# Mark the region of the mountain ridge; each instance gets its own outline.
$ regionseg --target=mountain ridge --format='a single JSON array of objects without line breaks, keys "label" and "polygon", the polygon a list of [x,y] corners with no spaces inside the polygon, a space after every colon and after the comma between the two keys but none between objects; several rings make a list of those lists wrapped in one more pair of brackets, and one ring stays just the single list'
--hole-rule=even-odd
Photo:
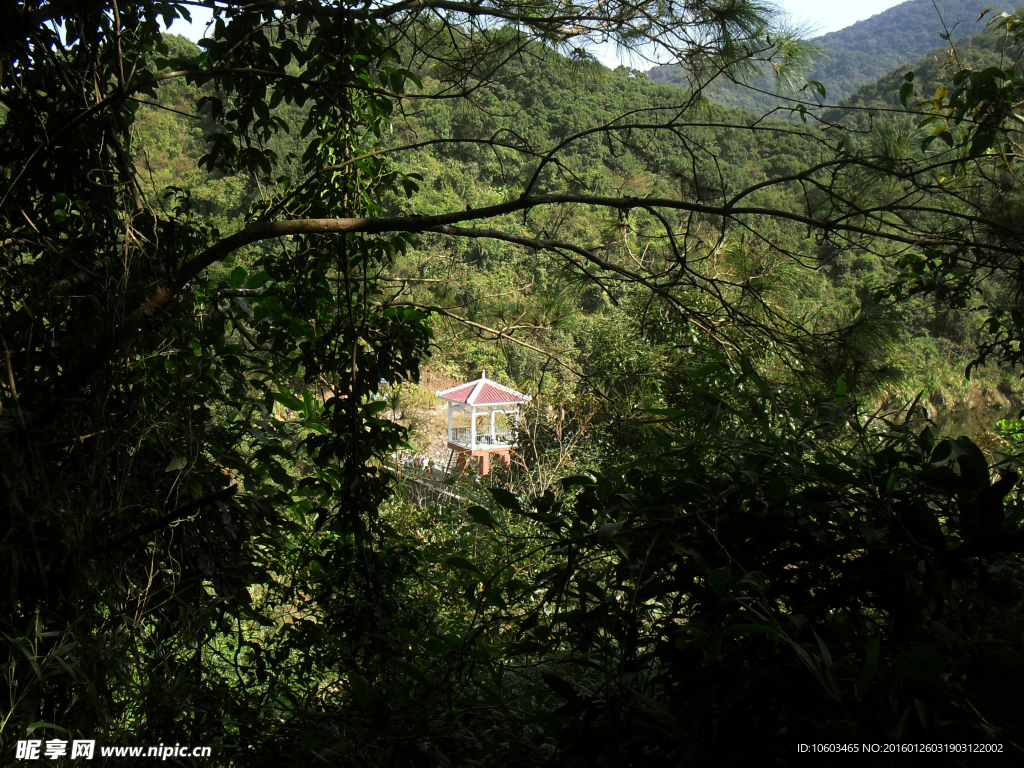
[{"label": "mountain ridge", "polygon": [[[821,56],[807,70],[806,79],[822,82],[826,89],[826,103],[834,104],[854,94],[861,86],[875,81],[902,65],[913,63],[942,45],[943,35],[949,34],[954,43],[959,38],[983,31],[991,15],[978,19],[982,12],[991,7],[992,0],[922,0],[909,0],[845,28],[806,41],[821,51]],[[716,103],[760,113],[789,104],[786,98],[797,96],[795,91],[777,91],[773,78],[767,74],[749,80],[750,88],[721,80],[713,84],[705,91],[708,98]],[[678,67],[665,66],[648,69],[647,76],[658,83],[683,84],[682,74]]]}]

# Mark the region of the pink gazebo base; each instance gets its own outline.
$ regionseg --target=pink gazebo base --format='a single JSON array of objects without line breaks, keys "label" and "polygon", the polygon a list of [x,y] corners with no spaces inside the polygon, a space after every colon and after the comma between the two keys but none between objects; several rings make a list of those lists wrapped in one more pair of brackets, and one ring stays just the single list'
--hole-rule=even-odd
[{"label": "pink gazebo base", "polygon": [[449,442],[447,446],[457,454],[457,470],[464,471],[471,457],[479,457],[481,462],[480,476],[485,476],[489,473],[491,456],[498,456],[506,466],[510,466],[510,448],[497,448],[470,450],[464,446]]}]

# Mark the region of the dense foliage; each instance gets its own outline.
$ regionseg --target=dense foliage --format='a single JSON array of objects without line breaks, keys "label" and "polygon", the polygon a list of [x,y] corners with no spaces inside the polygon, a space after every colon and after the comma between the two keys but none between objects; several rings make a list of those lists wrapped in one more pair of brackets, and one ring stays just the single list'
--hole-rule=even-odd
[{"label": "dense foliage", "polygon": [[[504,3],[223,5],[200,48],[159,32],[183,4],[25,3],[4,15],[0,196],[0,531],[3,762],[26,737],[96,739],[101,745],[212,744],[220,764],[462,765],[466,766],[748,764],[754,742],[763,756],[786,760],[796,741],[894,740],[1021,743],[1012,692],[1021,680],[1022,518],[1013,459],[996,467],[970,438],[940,439],[922,425],[868,415],[891,391],[901,345],[956,338],[949,368],[975,357],[1016,365],[1021,333],[1014,319],[1022,233],[1000,173],[1016,173],[1019,86],[1014,68],[958,72],[947,95],[900,90],[907,130],[772,123],[708,106],[705,96],[596,66],[579,46],[610,35],[628,46],[656,40],[702,83],[715,71],[740,76],[760,59],[784,67],[802,54],[758,3]],[[408,441],[426,365],[459,377],[480,366],[538,396],[521,421],[519,460],[489,488],[461,479],[459,505],[413,504],[392,460]],[[983,301],[984,329],[966,313]]]},{"label": "dense foliage", "polygon": [[[761,758],[790,762],[794,743],[902,741],[944,743],[1016,738],[1018,705],[1011,702],[1023,668],[1013,642],[1020,634],[1021,507],[1002,503],[1018,476],[1008,469],[991,484],[987,460],[968,438],[936,441],[929,428],[916,435],[904,425],[875,423],[865,428],[850,422],[846,396],[809,418],[776,397],[755,374],[733,378],[724,366],[693,387],[696,393],[722,374],[742,393],[735,409],[718,407],[711,418],[698,397],[692,410],[664,414],[663,427],[688,416],[712,424],[702,440],[679,441],[662,432],[648,443],[650,454],[613,474],[566,479],[564,487],[583,486],[576,497],[549,492],[524,507],[495,493],[505,508],[543,524],[558,560],[523,593],[530,609],[516,628],[525,648],[558,647],[544,680],[564,704],[549,715],[568,764],[671,765],[693,758],[702,763],[742,764],[756,746]],[[494,601],[514,593],[512,570],[503,564],[480,578]]]}]

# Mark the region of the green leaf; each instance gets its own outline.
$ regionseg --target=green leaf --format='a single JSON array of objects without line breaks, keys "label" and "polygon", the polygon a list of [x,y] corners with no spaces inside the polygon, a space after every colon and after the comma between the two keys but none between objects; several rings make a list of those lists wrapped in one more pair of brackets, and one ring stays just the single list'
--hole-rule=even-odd
[{"label": "green leaf", "polygon": [[574,487],[584,486],[592,484],[594,480],[592,477],[584,475],[577,475],[564,478],[560,481],[563,490],[567,491]]},{"label": "green leaf", "polygon": [[380,401],[373,401],[362,406],[361,411],[362,415],[367,418],[371,417],[387,409],[388,405],[387,401],[382,400]]},{"label": "green leaf", "polygon": [[948,459],[952,453],[953,449],[952,441],[948,439],[944,439],[937,443],[934,448],[929,459],[931,463],[936,464],[941,463]]},{"label": "green leaf", "polygon": [[491,514],[490,511],[480,506],[475,505],[470,507],[466,511],[470,518],[475,522],[486,527],[497,530],[498,527]]},{"label": "green leaf", "polygon": [[288,409],[295,411],[303,411],[305,406],[304,402],[288,391],[284,388],[279,386],[278,391],[274,396],[274,399]]},{"label": "green leaf", "polygon": [[575,581],[579,589],[581,595],[589,594],[599,601],[605,600],[605,593],[601,586],[594,582],[585,578],[577,577]]},{"label": "green leaf", "polygon": [[290,489],[293,487],[293,479],[284,467],[276,461],[271,461],[266,464],[266,470],[272,480],[283,488]]},{"label": "green leaf", "polygon": [[423,684],[427,684],[427,679],[422,670],[409,662],[399,659],[393,659],[388,662],[390,666],[403,672],[412,679],[417,682]]},{"label": "green leaf", "polygon": [[181,455],[176,455],[167,466],[164,471],[166,472],[177,471],[185,468],[187,464],[187,461],[185,457]]},{"label": "green leaf", "polygon": [[26,726],[26,736],[38,729],[44,729],[53,730],[65,734],[71,733],[68,729],[52,723],[43,721],[37,721]]},{"label": "green leaf", "polygon": [[738,585],[748,584],[754,587],[756,591],[763,595],[766,591],[768,587],[768,579],[766,574],[760,571],[752,571],[747,573],[738,581]]},{"label": "green leaf", "polygon": [[717,594],[721,595],[724,587],[729,581],[731,577],[731,571],[729,566],[723,566],[710,572],[706,578],[709,588]]},{"label": "green leaf", "polygon": [[820,477],[828,482],[840,485],[856,485],[858,481],[857,476],[851,472],[840,467],[830,464],[818,464],[813,466],[815,473]]},{"label": "green leaf", "polygon": [[371,686],[364,677],[354,672],[349,672],[348,677],[349,684],[353,695],[360,704],[367,707],[376,707],[384,703],[382,698]]},{"label": "green leaf", "polygon": [[490,488],[490,493],[498,505],[504,509],[521,514],[522,509],[518,500],[514,495],[505,489],[495,488]]},{"label": "green leaf", "polygon": [[707,378],[713,374],[728,372],[729,368],[726,364],[717,362],[704,365],[688,373],[686,378],[695,379]]},{"label": "green leaf", "polygon": [[248,272],[246,268],[241,266],[237,266],[232,271],[230,277],[230,287],[235,288],[242,286],[245,282]]},{"label": "green leaf", "polygon": [[445,561],[450,566],[462,570],[468,571],[482,576],[483,574],[478,567],[466,558],[456,555],[448,556]]},{"label": "green leaf", "polygon": [[905,82],[900,89],[899,96],[901,104],[906,108],[908,107],[909,101],[913,93],[914,85],[910,82]]},{"label": "green leaf", "polygon": [[986,489],[990,484],[990,473],[987,459],[978,446],[969,437],[962,436],[950,441],[953,450],[957,455],[957,463],[961,471],[961,476],[976,490]]},{"label": "green leaf", "polygon": [[560,697],[569,701],[573,701],[579,698],[573,686],[561,678],[551,673],[544,672],[540,675],[548,687]]}]

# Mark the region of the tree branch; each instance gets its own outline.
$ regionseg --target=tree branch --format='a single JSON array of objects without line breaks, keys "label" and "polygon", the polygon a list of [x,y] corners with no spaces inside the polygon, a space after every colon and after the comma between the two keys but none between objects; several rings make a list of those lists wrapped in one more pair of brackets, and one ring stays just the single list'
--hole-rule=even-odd
[{"label": "tree branch", "polygon": [[[490,219],[547,205],[584,205],[624,211],[636,208],[677,210],[733,219],[746,216],[788,220],[802,224],[815,231],[865,236],[913,246],[962,246],[964,241],[954,238],[935,237],[916,232],[883,231],[880,227],[892,225],[879,220],[877,229],[788,211],[756,206],[714,205],[664,198],[608,197],[566,193],[521,196],[508,202],[480,208],[428,216],[336,218],[252,223],[215,244],[182,266],[166,284],[159,287],[155,294],[132,313],[122,324],[122,338],[132,335],[150,318],[154,316],[175,297],[180,290],[207,268],[240,248],[261,241],[292,235],[322,235],[352,233],[437,232],[462,222]],[[48,422],[61,410],[63,401],[82,387],[91,376],[115,351],[116,345],[112,343],[94,349],[59,380],[54,394],[40,418]],[[989,249],[1007,253],[1015,252],[1012,247],[987,243]],[[571,250],[582,254],[595,263],[596,255],[572,245]],[[534,242],[548,248],[544,241],[525,238],[523,244],[535,247]],[[499,233],[503,239],[518,237],[492,230],[488,237]],[[600,265],[621,273],[621,269],[606,262]],[[566,248],[569,244],[552,241],[552,247]],[[634,273],[627,271],[629,279],[636,279]]]}]

